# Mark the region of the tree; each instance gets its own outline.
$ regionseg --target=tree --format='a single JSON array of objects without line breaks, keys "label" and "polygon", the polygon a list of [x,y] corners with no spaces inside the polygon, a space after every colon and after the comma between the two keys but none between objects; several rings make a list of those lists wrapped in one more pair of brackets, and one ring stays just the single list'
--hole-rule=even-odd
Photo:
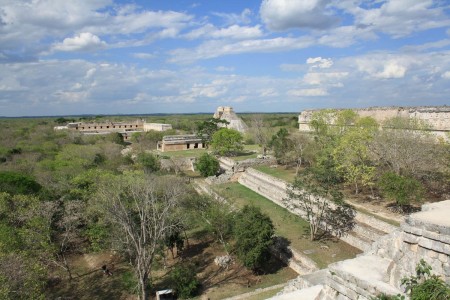
[{"label": "tree", "polygon": [[228,241],[232,238],[235,219],[235,213],[232,208],[228,203],[219,201],[219,200],[203,196],[197,196],[188,202],[195,213],[204,223],[205,229],[214,237],[215,241],[220,242],[223,246],[225,251],[229,254],[229,246]]},{"label": "tree", "polygon": [[353,228],[355,212],[352,207],[343,201],[343,195],[336,188],[333,181],[324,179],[324,175],[313,168],[310,168],[297,176],[293,184],[289,186],[287,192],[288,196],[283,201],[289,208],[296,211],[309,222],[309,228],[310,240],[315,240],[319,238],[321,229],[325,233],[331,233],[335,235],[340,236]]},{"label": "tree", "polygon": [[129,258],[138,280],[141,300],[149,299],[149,284],[151,280],[151,268],[157,251],[163,243],[166,235],[180,227],[180,213],[179,208],[183,199],[187,195],[185,185],[180,178],[167,176],[145,177],[134,175],[122,175],[102,183],[98,191],[97,196],[104,213],[104,218],[112,225],[111,235],[118,240],[118,244],[123,246],[122,250]]},{"label": "tree", "polygon": [[391,200],[395,200],[396,204],[402,207],[409,204],[413,201],[419,201],[423,199],[424,193],[424,189],[421,183],[417,180],[413,178],[404,176],[398,175],[392,172],[387,172],[382,175],[379,182],[379,186],[384,196]]},{"label": "tree", "polygon": [[195,163],[195,166],[202,176],[205,177],[216,175],[220,169],[220,165],[218,160],[213,156],[207,153],[204,153],[199,157]]},{"label": "tree", "polygon": [[206,148],[209,148],[209,144],[211,141],[214,134],[222,127],[229,124],[229,122],[225,120],[221,119],[214,118],[210,118],[202,122],[197,123],[197,136],[202,139],[202,143],[206,144]]},{"label": "tree", "polygon": [[182,264],[183,265],[178,265],[170,272],[170,277],[174,285],[174,288],[178,296],[182,299],[192,298],[196,293],[199,286],[199,282],[196,277],[195,270],[193,266]]},{"label": "tree", "polygon": [[255,141],[263,150],[263,155],[266,155],[266,153],[270,139],[271,135],[270,130],[271,132],[270,128],[265,126],[262,115],[256,115],[251,119],[251,123],[250,132]]},{"label": "tree", "polygon": [[272,136],[272,138],[269,143],[269,147],[274,151],[274,155],[279,163],[284,163],[287,161],[286,158],[286,154],[290,151],[292,147],[292,143],[290,139],[288,138],[289,134],[286,128],[281,128],[276,134]]},{"label": "tree", "polygon": [[252,206],[245,206],[241,211],[237,213],[234,230],[234,235],[236,242],[235,246],[237,256],[242,263],[247,267],[253,270],[260,268],[268,259],[270,256],[269,248],[273,243],[274,226],[269,216],[263,214],[259,208]]},{"label": "tree", "polygon": [[5,192],[9,193],[13,195],[18,194],[34,194],[38,193],[41,189],[41,185],[35,181],[35,179],[30,176],[14,172],[2,171],[4,172],[0,172],[0,192]]},{"label": "tree", "polygon": [[161,165],[160,161],[157,156],[151,153],[144,152],[137,154],[137,161],[139,165],[143,168],[145,173],[148,174],[158,171],[161,169]]},{"label": "tree", "polygon": [[291,146],[285,155],[285,160],[296,165],[296,175],[297,175],[302,164],[304,160],[305,153],[307,149],[311,144],[311,140],[305,134],[299,133],[295,133],[289,138]]},{"label": "tree", "polygon": [[337,141],[337,145],[333,150],[333,158],[336,164],[336,170],[341,173],[345,181],[354,185],[355,189],[355,194],[359,194],[360,186],[373,186],[376,168],[373,165],[370,159],[369,143],[370,143],[377,129],[377,124],[375,120],[371,118],[364,118],[356,122],[353,127],[347,128]]},{"label": "tree", "polygon": [[236,154],[238,152],[243,150],[243,146],[242,142],[244,137],[237,131],[233,129],[222,128],[214,133],[211,141],[211,145],[215,152],[221,155],[228,155],[228,156]]},{"label": "tree", "polygon": [[398,175],[409,175],[417,177],[426,172],[442,170],[445,164],[437,163],[437,161],[444,160],[443,158],[445,151],[440,151],[441,147],[430,134],[426,131],[428,127],[424,122],[414,118],[393,118],[386,121],[383,125],[383,129],[376,134],[370,147],[375,158],[381,166],[385,166]]}]

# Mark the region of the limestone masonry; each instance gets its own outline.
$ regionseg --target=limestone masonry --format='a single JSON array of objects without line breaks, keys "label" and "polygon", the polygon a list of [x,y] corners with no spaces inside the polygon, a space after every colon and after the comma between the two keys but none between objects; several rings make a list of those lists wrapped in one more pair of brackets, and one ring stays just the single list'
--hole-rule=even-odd
[{"label": "limestone masonry", "polygon": [[[413,118],[417,118],[426,122],[430,126],[432,131],[441,133],[450,131],[450,106],[438,106],[432,107],[425,106],[421,107],[372,107],[361,109],[352,109],[361,117],[373,117],[378,123],[382,124],[387,120],[396,117]],[[309,124],[311,120],[313,113],[319,110],[305,110],[300,113],[298,120],[300,131],[311,131]]]},{"label": "limestone masonry", "polygon": [[242,119],[237,116],[232,107],[227,106],[223,107],[222,106],[218,107],[213,117],[217,119],[227,120],[230,124],[225,127],[236,130],[242,133],[243,133],[248,130],[248,126],[244,123]]},{"label": "limestone masonry", "polygon": [[329,300],[333,299],[344,300],[365,300],[382,293],[389,295],[403,294],[403,288],[401,284],[401,279],[415,274],[415,267],[422,258],[432,267],[432,273],[437,274],[448,283],[450,283],[450,217],[450,200],[423,205],[421,212],[412,214],[406,218],[399,229],[381,238],[372,244],[371,248],[358,257],[329,265],[327,269],[321,270],[311,274],[300,276],[290,282],[280,294],[270,299],[292,299],[317,300],[322,299]]}]

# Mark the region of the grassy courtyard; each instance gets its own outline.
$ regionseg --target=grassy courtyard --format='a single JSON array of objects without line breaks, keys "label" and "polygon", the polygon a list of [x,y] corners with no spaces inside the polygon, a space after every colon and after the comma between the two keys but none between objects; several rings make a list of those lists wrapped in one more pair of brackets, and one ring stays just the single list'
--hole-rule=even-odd
[{"label": "grassy courtyard", "polygon": [[249,189],[237,183],[226,183],[215,187],[217,192],[232,202],[236,207],[242,207],[245,205],[253,205],[258,207],[265,213],[270,216],[275,227],[276,234],[284,237],[288,239],[294,249],[301,253],[308,252],[308,257],[315,261],[320,268],[325,268],[328,264],[342,260],[355,257],[361,251],[337,239],[331,239],[319,241],[310,241],[307,233],[308,223],[304,220]]}]

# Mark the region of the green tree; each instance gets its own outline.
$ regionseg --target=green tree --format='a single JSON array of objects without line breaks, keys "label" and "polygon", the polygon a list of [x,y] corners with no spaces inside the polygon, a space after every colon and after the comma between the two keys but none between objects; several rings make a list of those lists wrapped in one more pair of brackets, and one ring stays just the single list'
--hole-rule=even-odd
[{"label": "green tree", "polygon": [[402,207],[409,204],[413,201],[422,201],[424,194],[424,189],[421,183],[417,180],[413,178],[404,176],[398,175],[392,172],[387,172],[382,175],[379,182],[379,186],[384,196],[391,200],[394,200],[398,205]]},{"label": "green tree", "polygon": [[283,201],[287,207],[296,211],[309,222],[309,232],[311,241],[319,238],[321,232],[333,234],[339,236],[352,229],[354,225],[354,219],[355,213],[354,209],[343,201],[343,195],[337,189],[333,179],[326,179],[319,169],[309,168],[297,176],[293,184],[289,186],[287,192],[288,196]]},{"label": "green tree", "polygon": [[196,295],[199,287],[199,282],[197,278],[196,279],[195,269],[192,265],[182,264],[183,265],[178,265],[171,271],[170,275],[171,281],[172,279],[174,289],[179,297],[183,299],[191,298]]},{"label": "green tree", "polygon": [[269,148],[273,150],[274,154],[274,155],[279,163],[286,163],[287,161],[286,154],[291,150],[293,145],[292,144],[291,140],[289,138],[289,134],[287,129],[285,128],[281,128],[276,134],[272,136],[272,138],[269,143]]},{"label": "green tree", "polygon": [[225,120],[215,118],[211,118],[199,123],[198,121],[197,126],[197,136],[202,139],[202,142],[207,145],[205,146],[208,148],[214,134],[215,133],[220,129],[225,126],[229,124],[229,122]]},{"label": "green tree", "polygon": [[220,242],[223,246],[225,251],[229,254],[229,246],[228,241],[232,238],[235,219],[235,213],[230,205],[226,202],[219,201],[206,196],[196,196],[189,200],[191,210],[195,212],[195,216],[201,220],[205,229],[214,237],[215,241]]},{"label": "green tree", "polygon": [[336,170],[341,173],[345,181],[354,185],[355,190],[355,194],[359,194],[360,186],[368,186],[372,188],[374,181],[376,167],[371,163],[369,145],[372,140],[377,128],[375,119],[369,119],[363,119],[351,124],[355,125],[351,128],[347,128],[337,141],[337,145],[333,150],[332,154],[336,164]]},{"label": "green tree", "polygon": [[144,152],[137,154],[137,163],[143,168],[145,173],[148,174],[158,171],[161,169],[161,164],[159,158],[155,155],[151,153]]},{"label": "green tree", "polygon": [[214,156],[207,153],[204,153],[197,159],[195,163],[195,167],[200,173],[203,177],[206,177],[216,175],[220,169],[220,165],[219,162]]},{"label": "green tree", "polygon": [[34,178],[28,175],[21,174],[14,172],[4,171],[0,173],[0,192],[5,192],[9,193],[13,195],[18,194],[35,194],[39,192],[42,188],[40,184],[36,182]]},{"label": "green tree", "polygon": [[237,213],[234,228],[234,236],[236,241],[235,245],[237,257],[247,267],[253,270],[260,268],[267,261],[270,256],[269,248],[273,243],[274,227],[270,217],[262,213],[259,208],[252,206],[245,206],[242,210]]},{"label": "green tree", "polygon": [[230,156],[235,154],[238,152],[243,150],[243,136],[237,131],[233,129],[223,128],[215,132],[212,137],[211,145],[215,152],[221,155],[225,155]]}]

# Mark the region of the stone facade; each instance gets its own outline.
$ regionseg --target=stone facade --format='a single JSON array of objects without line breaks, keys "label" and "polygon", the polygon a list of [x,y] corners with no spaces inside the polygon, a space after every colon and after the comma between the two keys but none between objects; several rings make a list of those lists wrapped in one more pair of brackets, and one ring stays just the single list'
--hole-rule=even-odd
[{"label": "stone facade", "polygon": [[[395,117],[416,118],[422,120],[430,126],[432,132],[439,136],[444,136],[446,132],[450,132],[450,106],[445,106],[429,107],[423,106],[425,107],[371,107],[363,109],[352,109],[361,117],[373,117],[378,123],[382,124],[387,120]],[[312,130],[309,124],[313,114],[316,110],[305,110],[300,113],[298,120],[300,131],[308,132]],[[332,126],[334,121],[333,119],[329,121]]]},{"label": "stone facade", "polygon": [[68,129],[76,131],[85,133],[90,132],[98,133],[103,132],[114,132],[137,131],[143,131],[144,122],[140,120],[137,120],[133,122],[104,122],[82,123],[84,122],[76,123],[68,123]]},{"label": "stone facade", "polygon": [[237,116],[232,107],[226,106],[225,107],[219,106],[213,116],[214,118],[228,121],[230,123],[227,125],[222,125],[220,126],[225,126],[228,128],[236,130],[242,133],[246,132],[248,130],[248,126],[244,123],[242,119]]},{"label": "stone facade", "polygon": [[162,141],[159,141],[157,145],[157,150],[164,152],[171,151],[189,150],[196,149],[201,149],[205,148],[205,144],[203,143],[202,139],[195,135],[173,135],[169,136],[164,136]]},{"label": "stone facade", "polygon": [[381,293],[389,295],[403,294],[403,288],[401,284],[401,279],[415,274],[416,265],[423,259],[432,267],[432,273],[438,275],[450,285],[450,217],[450,200],[421,206],[423,211],[409,215],[399,229],[377,240],[364,254],[352,259],[332,264],[325,271],[321,270],[320,279],[313,282],[308,282],[310,276],[314,278],[313,274],[302,276],[290,282],[284,290],[277,296],[270,299],[297,299],[296,290],[301,289],[305,292],[314,287],[316,292],[320,285],[320,293],[315,293],[315,297],[306,297],[301,299],[329,300],[333,299],[348,300],[367,300]]},{"label": "stone facade", "polygon": [[151,130],[158,131],[164,131],[172,129],[172,125],[171,124],[155,123],[144,123],[143,126],[143,130],[146,132]]}]

